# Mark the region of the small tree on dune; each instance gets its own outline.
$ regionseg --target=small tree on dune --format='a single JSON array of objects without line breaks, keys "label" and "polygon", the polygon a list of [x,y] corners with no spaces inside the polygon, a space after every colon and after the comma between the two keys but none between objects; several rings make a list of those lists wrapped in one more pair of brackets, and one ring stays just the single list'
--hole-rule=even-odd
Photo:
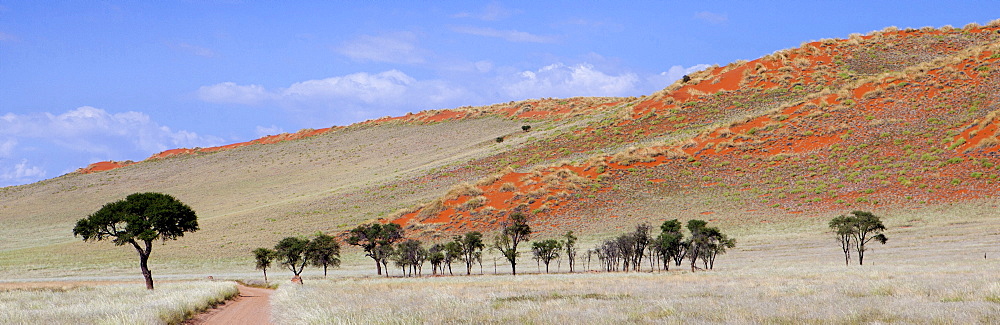
[{"label": "small tree on dune", "polygon": [[134,193],[124,199],[106,204],[96,212],[85,218],[78,220],[73,230],[74,236],[81,236],[84,241],[101,241],[109,238],[117,247],[129,244],[135,248],[139,256],[141,270],[148,290],[153,290],[154,286],[151,272],[148,267],[148,259],[153,248],[152,242],[156,240],[175,240],[186,232],[198,231],[197,215],[190,207],[169,195],[158,193]]},{"label": "small tree on dune", "polygon": [[253,251],[255,257],[256,265],[256,269],[262,270],[265,282],[268,282],[266,271],[271,265],[274,258],[275,258],[276,252],[272,250],[265,248],[258,248]]}]

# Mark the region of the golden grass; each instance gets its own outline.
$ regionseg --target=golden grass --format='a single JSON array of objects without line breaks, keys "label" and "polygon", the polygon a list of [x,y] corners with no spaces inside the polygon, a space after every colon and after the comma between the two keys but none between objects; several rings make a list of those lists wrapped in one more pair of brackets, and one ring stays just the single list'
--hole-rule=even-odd
[{"label": "golden grass", "polygon": [[161,283],[155,291],[146,290],[143,284],[124,284],[85,286],[64,288],[15,289],[0,292],[0,322],[7,324],[177,324],[197,313],[233,297],[238,293],[236,283],[227,281],[214,282],[204,281],[193,282]]}]

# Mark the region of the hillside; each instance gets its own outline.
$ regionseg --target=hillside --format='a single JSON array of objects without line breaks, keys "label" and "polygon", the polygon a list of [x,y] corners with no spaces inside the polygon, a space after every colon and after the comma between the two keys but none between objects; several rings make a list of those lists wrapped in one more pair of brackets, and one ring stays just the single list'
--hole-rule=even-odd
[{"label": "hillside", "polygon": [[997,71],[1000,67],[1000,28],[969,26],[964,29],[888,30],[842,40],[826,40],[779,52],[757,60],[706,70],[661,92],[627,105],[615,118],[590,124],[533,149],[537,152],[584,151],[620,143],[640,146],[613,154],[590,156],[586,162],[559,163],[525,172],[510,172],[492,177],[414,209],[398,213],[394,221],[429,233],[459,229],[494,230],[511,210],[532,214],[543,231],[595,231],[608,225],[627,226],[637,222],[667,218],[688,218],[697,213],[732,225],[821,216],[852,209],[903,209],[992,197],[997,193],[998,143],[996,125],[1000,112]]},{"label": "hillside", "polygon": [[470,230],[494,231],[513,210],[528,213],[540,237],[572,229],[594,239],[640,222],[699,217],[748,233],[777,224],[822,225],[828,216],[857,208],[888,212],[958,204],[992,204],[998,189],[1000,96],[1000,23],[985,27],[895,30],[808,43],[751,61],[741,61],[695,73],[661,91],[641,98],[593,98],[549,99],[432,111],[274,137],[224,147],[167,151],[138,163],[107,162],[40,183],[0,189],[0,239],[0,265],[5,275],[28,266],[41,274],[66,272],[56,266],[85,251],[94,261],[76,262],[74,272],[113,266],[131,273],[131,252],[105,243],[85,244],[71,236],[72,223],[108,202],[140,190],[173,194],[199,212],[202,230],[157,249],[160,262],[186,268],[205,268],[206,258],[239,266],[253,247],[269,246],[284,236],[343,231],[361,223],[377,220],[405,225],[411,235],[431,240]]}]

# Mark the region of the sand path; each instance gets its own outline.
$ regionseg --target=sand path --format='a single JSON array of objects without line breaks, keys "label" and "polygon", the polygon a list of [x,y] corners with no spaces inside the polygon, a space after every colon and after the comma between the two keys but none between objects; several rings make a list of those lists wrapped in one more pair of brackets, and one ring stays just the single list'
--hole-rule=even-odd
[{"label": "sand path", "polygon": [[239,293],[237,298],[224,304],[216,308],[205,312],[184,323],[186,324],[270,324],[270,310],[269,299],[273,290],[268,289],[256,288],[238,285]]}]

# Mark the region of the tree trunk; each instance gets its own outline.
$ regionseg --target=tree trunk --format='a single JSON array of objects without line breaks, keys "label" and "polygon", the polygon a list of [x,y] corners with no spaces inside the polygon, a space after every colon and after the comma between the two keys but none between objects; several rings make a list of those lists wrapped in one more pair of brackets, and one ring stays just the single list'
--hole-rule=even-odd
[{"label": "tree trunk", "polygon": [[323,265],[324,269],[324,278],[327,278],[327,264],[325,264]]},{"label": "tree trunk", "polygon": [[265,282],[266,283],[268,282],[266,272],[266,268],[264,268],[263,271]]},{"label": "tree trunk", "polygon": [[509,261],[511,262],[512,275],[516,275],[516,262],[513,260]]},{"label": "tree trunk", "polygon": [[374,260],[376,264],[377,271],[377,275],[382,275],[382,272],[381,263],[379,259],[374,259]]},{"label": "tree trunk", "polygon": [[151,241],[144,241],[145,246],[145,250],[140,247],[138,243],[131,239],[130,242],[134,247],[139,255],[140,259],[140,268],[143,275],[145,279],[146,286],[148,290],[154,290],[154,286],[152,278],[151,272],[148,267],[148,259],[152,249]]}]

